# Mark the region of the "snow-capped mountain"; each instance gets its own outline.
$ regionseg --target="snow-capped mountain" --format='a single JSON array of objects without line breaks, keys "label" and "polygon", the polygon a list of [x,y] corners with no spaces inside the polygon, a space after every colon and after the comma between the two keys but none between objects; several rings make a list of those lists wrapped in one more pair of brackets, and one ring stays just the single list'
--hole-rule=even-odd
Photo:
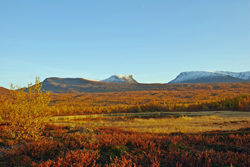
[{"label": "snow-capped mountain", "polygon": [[237,78],[243,79],[246,80],[250,80],[250,71],[244,72],[235,72],[221,71],[217,71],[217,73],[219,73],[231,76]]},{"label": "snow-capped mountain", "polygon": [[175,79],[169,82],[170,83],[211,83],[230,82],[249,82],[250,80],[250,71],[246,72],[242,72],[236,73],[238,72],[219,71],[192,71],[188,72],[183,72],[178,75]]},{"label": "snow-capped mountain", "polygon": [[112,76],[104,80],[101,80],[101,82],[110,82],[125,83],[138,83],[137,81],[133,79],[132,75],[112,75]]}]

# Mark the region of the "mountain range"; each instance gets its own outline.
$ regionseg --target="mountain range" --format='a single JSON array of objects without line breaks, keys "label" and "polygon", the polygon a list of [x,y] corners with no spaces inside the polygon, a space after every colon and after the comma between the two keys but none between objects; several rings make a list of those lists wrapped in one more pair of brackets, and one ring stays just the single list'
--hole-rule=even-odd
[{"label": "mountain range", "polygon": [[192,71],[188,72],[183,72],[178,75],[175,79],[171,81],[167,84],[147,84],[139,83],[134,79],[132,75],[113,75],[107,79],[101,80],[92,80],[80,78],[56,78],[54,77],[45,79],[42,83],[42,90],[49,91],[55,93],[68,93],[91,92],[103,92],[124,91],[147,90],[152,90],[169,88],[169,84],[174,84],[185,83],[213,83],[236,82],[250,82],[250,72],[242,72],[238,73],[225,71],[217,71],[213,72],[205,71]]},{"label": "mountain range", "polygon": [[[219,71],[213,71],[215,72],[207,71],[191,71],[187,72],[182,72],[174,79],[167,84],[147,84],[139,83],[134,79],[132,75],[113,75],[107,79],[101,80],[95,80],[80,78],[62,78],[54,77],[46,78],[42,83],[42,91],[48,91],[52,93],[71,93],[106,92],[132,91],[149,90],[172,90],[182,86],[179,84],[186,83],[219,83],[232,82],[230,83],[237,82],[250,82],[250,71],[246,72],[242,72],[236,73],[237,72]],[[0,95],[3,94],[8,93],[9,90],[4,88],[0,87]]]}]

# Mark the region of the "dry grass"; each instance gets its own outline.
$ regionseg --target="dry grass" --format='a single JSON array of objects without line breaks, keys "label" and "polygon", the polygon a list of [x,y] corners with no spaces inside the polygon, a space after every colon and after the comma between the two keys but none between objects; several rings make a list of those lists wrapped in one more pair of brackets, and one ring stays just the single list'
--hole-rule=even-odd
[{"label": "dry grass", "polygon": [[[59,123],[75,124],[86,127],[118,127],[122,128],[126,130],[131,130],[139,132],[164,133],[182,132],[185,133],[195,133],[208,131],[219,130],[237,130],[244,127],[250,126],[250,112],[220,111],[208,112],[195,112],[183,113],[183,116],[179,117],[174,117],[176,116],[165,118],[130,118],[126,117],[106,118],[81,119],[75,120],[67,120]],[[184,116],[188,114],[190,116]]]}]

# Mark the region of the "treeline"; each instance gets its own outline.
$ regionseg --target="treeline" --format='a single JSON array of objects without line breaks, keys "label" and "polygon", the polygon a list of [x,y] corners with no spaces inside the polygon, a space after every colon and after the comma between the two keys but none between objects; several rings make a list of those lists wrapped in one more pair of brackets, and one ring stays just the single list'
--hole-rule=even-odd
[{"label": "treeline", "polygon": [[152,90],[134,91],[116,92],[94,93],[68,94],[51,94],[52,98],[49,106],[54,115],[66,115],[89,114],[121,113],[143,112],[162,111],[187,111],[210,110],[242,110],[246,111],[249,110],[248,103],[248,99],[246,94],[250,94],[250,83],[217,83],[215,84],[170,84],[168,90]]},{"label": "treeline", "polygon": [[183,105],[185,104],[171,103],[161,104],[154,101],[147,104],[139,105],[130,107],[125,110],[122,111],[118,109],[113,111],[116,112],[146,112],[165,111],[200,111],[219,110],[229,110],[246,111],[250,111],[250,95],[246,94],[241,96],[230,99],[229,98],[227,99],[214,102],[197,104]]},{"label": "treeline", "polygon": [[[229,83],[227,84],[186,84],[172,85],[175,90],[161,90],[139,91],[116,92],[96,93],[66,94],[51,94],[51,99],[48,106],[43,106],[44,111],[50,111],[52,115],[56,116],[63,115],[77,115],[94,114],[117,113],[131,113],[144,112],[167,111],[193,111],[216,110],[229,110],[250,111],[249,106],[250,83]],[[0,100],[0,105],[7,104],[6,100],[11,101],[11,97],[7,97],[4,99]],[[11,113],[9,107],[5,107],[3,113]]]},{"label": "treeline", "polygon": [[115,113],[134,113],[147,112],[178,111],[201,111],[224,110],[229,110],[246,111],[250,111],[250,96],[249,94],[245,94],[237,97],[232,98],[228,98],[221,100],[211,102],[193,103],[180,103],[172,101],[173,102],[169,101],[165,103],[160,102],[153,100],[147,103],[143,104],[126,105],[114,106],[102,106],[90,107],[69,106],[65,105],[59,106],[61,105],[55,106],[50,106],[50,110],[52,111],[53,115],[65,115],[88,114],[92,114]]},{"label": "treeline", "polygon": [[124,113],[145,112],[166,111],[196,111],[217,110],[229,110],[246,111],[250,111],[250,95],[246,94],[241,96],[230,99],[227,99],[214,102],[197,104],[180,104],[172,102],[170,102],[162,104],[158,102],[154,101],[151,101],[150,103],[138,105],[133,106],[125,108],[119,107],[112,110],[111,112],[118,113]]}]

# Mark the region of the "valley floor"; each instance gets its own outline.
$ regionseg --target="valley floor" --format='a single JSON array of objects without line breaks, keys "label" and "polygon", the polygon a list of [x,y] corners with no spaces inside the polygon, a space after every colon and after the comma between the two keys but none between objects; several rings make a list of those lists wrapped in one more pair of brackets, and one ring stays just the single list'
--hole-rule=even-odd
[{"label": "valley floor", "polygon": [[1,148],[0,166],[51,167],[81,166],[92,167],[96,166],[113,167],[137,167],[141,166],[160,167],[177,167],[185,166],[190,167],[201,166],[238,166],[243,167],[250,166],[250,112],[226,111],[208,111],[206,112],[172,112],[167,115],[163,115],[132,117],[125,116],[86,118],[82,118],[66,119],[51,119],[54,123],[47,124],[43,134],[43,139],[36,141],[26,142],[10,147],[12,140],[2,133],[0,135],[2,150]]},{"label": "valley floor", "polygon": [[118,127],[126,130],[130,130],[138,132],[163,133],[172,133],[176,132],[189,133],[197,133],[209,131],[236,130],[246,127],[250,125],[250,112],[228,111],[205,111],[201,112],[162,112],[149,113],[141,114],[136,113],[122,114],[107,114],[80,116],[63,116],[50,118],[52,122],[58,124],[62,124],[74,126],[79,126],[88,128],[95,127]]}]

